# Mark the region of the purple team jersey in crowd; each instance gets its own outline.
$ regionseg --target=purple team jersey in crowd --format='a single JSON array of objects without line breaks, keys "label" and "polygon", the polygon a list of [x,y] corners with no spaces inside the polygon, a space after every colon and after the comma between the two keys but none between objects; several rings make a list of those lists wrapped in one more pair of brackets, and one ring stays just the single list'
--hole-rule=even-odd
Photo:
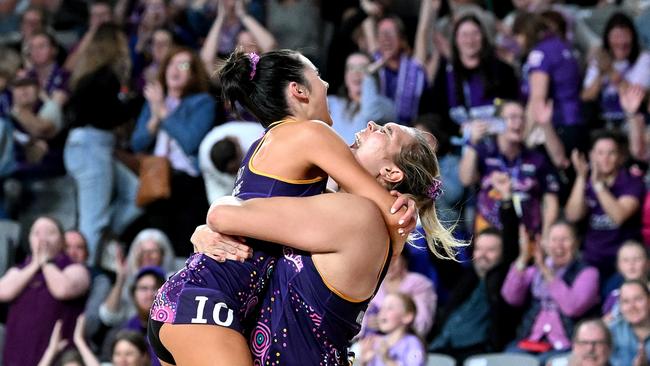
[{"label": "purple team jersey in crowd", "polygon": [[[588,209],[588,228],[585,235],[583,257],[586,262],[599,268],[606,267],[614,265],[617,251],[621,244],[628,239],[640,239],[640,216],[638,212],[621,225],[617,225],[604,211],[599,202],[590,181],[586,188],[586,202]],[[630,196],[638,200],[640,206],[645,198],[645,188],[642,178],[631,175],[625,168],[621,168],[609,190],[613,196],[617,199],[623,196]]]},{"label": "purple team jersey in crowd", "polygon": [[447,95],[449,107],[449,115],[452,120],[458,124],[462,124],[473,119],[481,119],[488,120],[494,116],[495,109],[494,102],[494,97],[485,94],[485,80],[479,72],[472,72],[467,80],[463,80],[461,84],[464,101],[458,99],[458,95],[456,77],[452,63],[447,63],[445,67],[446,77]]},{"label": "purple team jersey in crowd", "polygon": [[522,152],[514,160],[510,161],[500,153],[497,145],[496,138],[492,137],[484,140],[475,147],[478,157],[478,167],[481,178],[481,185],[477,205],[480,215],[491,225],[501,229],[499,210],[501,200],[493,194],[489,179],[492,172],[497,171],[509,173],[512,183],[513,193],[521,202],[523,216],[522,220],[529,232],[534,233],[541,233],[542,225],[542,212],[541,208],[543,195],[547,193],[556,194],[559,190],[558,179],[548,159],[541,153],[522,147]]},{"label": "purple team jersey in crowd", "polygon": [[[150,314],[151,318],[160,322],[179,324],[210,324],[223,326],[244,333],[248,327],[245,320],[254,313],[273,270],[276,259],[282,254],[281,246],[249,239],[247,243],[253,250],[253,258],[247,260],[243,263],[235,261],[220,263],[205,255],[198,253],[193,254],[187,261],[185,267],[171,277],[160,289],[154,301]],[[299,197],[317,195],[324,191],[327,180],[323,177],[302,181],[295,180],[285,181],[280,178],[267,176],[255,170],[252,164],[253,157],[264,141],[264,136],[252,145],[243,161],[237,176],[233,195],[243,199],[283,196]]]},{"label": "purple team jersey in crowd", "polygon": [[522,74],[523,79],[521,88],[522,96],[526,99],[530,93],[529,79],[531,72],[540,71],[549,76],[548,99],[553,99],[553,125],[564,125],[569,126],[583,123],[580,114],[580,98],[581,78],[578,64],[568,44],[560,38],[554,35],[546,38],[537,44],[529,54],[523,67]]},{"label": "purple team jersey in crowd", "polygon": [[[3,366],[36,366],[46,350],[51,336],[51,332],[57,320],[63,319],[61,337],[71,343],[77,317],[83,312],[87,297],[82,295],[75,299],[65,300],[58,300],[54,298],[47,286],[42,270],[39,270],[32,278],[21,292],[10,304],[6,325],[6,333],[3,355]],[[54,264],[61,270],[74,263],[65,253],[59,253],[54,259]],[[30,255],[18,268],[23,269],[33,260]]]}]

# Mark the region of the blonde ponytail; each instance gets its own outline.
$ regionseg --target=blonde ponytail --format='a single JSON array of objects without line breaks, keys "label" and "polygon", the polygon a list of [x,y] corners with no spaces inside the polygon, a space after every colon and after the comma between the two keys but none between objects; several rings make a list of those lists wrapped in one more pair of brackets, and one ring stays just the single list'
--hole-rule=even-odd
[{"label": "blonde ponytail", "polygon": [[419,212],[421,224],[425,232],[425,237],[428,247],[435,256],[441,259],[449,259],[457,261],[456,255],[458,254],[458,249],[468,245],[468,242],[463,241],[456,239],[453,234],[456,224],[446,229],[439,220],[436,211],[434,202],[431,201],[423,205]]},{"label": "blonde ponytail", "polygon": [[423,132],[414,129],[415,142],[402,148],[394,161],[404,174],[404,179],[390,188],[405,194],[410,194],[415,201],[419,211],[420,220],[425,232],[425,236],[428,247],[437,258],[456,260],[456,255],[459,248],[468,245],[468,243],[454,238],[453,234],[456,224],[446,229],[438,219],[435,207],[435,201],[441,193],[441,183],[439,179],[439,165],[434,151]]}]

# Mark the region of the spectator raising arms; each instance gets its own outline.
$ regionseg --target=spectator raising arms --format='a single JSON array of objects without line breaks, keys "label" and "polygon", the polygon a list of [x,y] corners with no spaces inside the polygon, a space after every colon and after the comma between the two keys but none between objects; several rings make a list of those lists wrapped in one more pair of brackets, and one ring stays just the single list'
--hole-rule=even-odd
[{"label": "spectator raising arms", "polygon": [[513,33],[520,46],[524,51],[525,59],[522,71],[521,95],[527,99],[527,114],[529,128],[538,110],[544,106],[549,99],[553,101],[553,109],[552,120],[557,132],[565,147],[566,151],[570,151],[575,147],[581,146],[583,140],[582,124],[586,121],[582,120],[580,112],[580,76],[578,64],[572,52],[569,44],[559,35],[552,32],[548,23],[539,14],[521,13],[515,20],[513,27]]},{"label": "spectator raising arms", "polygon": [[172,50],[161,66],[158,80],[147,85],[144,91],[146,102],[141,112],[131,139],[131,147],[136,152],[144,152],[167,158],[172,168],[170,187],[172,196],[168,199],[160,199],[144,207],[151,226],[160,229],[168,235],[177,254],[183,256],[188,255],[192,248],[186,244],[195,227],[204,222],[208,206],[204,184],[200,174],[198,162],[198,154],[200,143],[212,127],[215,117],[215,100],[207,93],[208,85],[208,77],[203,64],[195,52],[186,48]]},{"label": "spectator raising arms", "polygon": [[462,183],[467,186],[480,182],[480,190],[478,200],[478,213],[475,226],[479,231],[487,226],[502,227],[499,218],[500,195],[494,189],[492,179],[495,172],[506,173],[512,182],[513,188],[513,198],[517,211],[528,231],[533,236],[540,233],[546,233],[549,225],[557,218],[559,207],[557,193],[559,189],[558,179],[550,163],[543,154],[528,148],[523,144],[525,123],[523,106],[516,102],[503,102],[496,114],[503,119],[504,128],[495,136],[489,136],[490,131],[495,131],[487,123],[479,120],[472,123],[469,144],[464,150],[460,165],[459,174]]},{"label": "spectator raising arms", "polygon": [[375,53],[375,58],[384,62],[384,66],[379,70],[381,94],[394,101],[397,120],[400,124],[410,125],[417,115],[420,98],[427,85],[425,70],[419,62],[408,54],[408,43],[405,38],[403,22],[398,18],[389,16],[378,21],[376,27],[374,18],[368,18],[364,28],[368,42],[370,51]]},{"label": "spectator raising arms", "polygon": [[497,58],[484,28],[477,17],[471,14],[464,16],[456,21],[453,30],[452,39],[451,58],[442,60],[433,81],[433,87],[425,92],[420,101],[420,113],[431,112],[441,115],[446,119],[448,132],[457,135],[460,126],[467,127],[466,123],[476,120],[492,120],[495,113],[496,106],[495,102],[497,98],[512,100],[517,98],[517,80],[512,68]]},{"label": "spectator raising arms", "polygon": [[342,138],[349,144],[354,143],[354,134],[365,127],[368,121],[385,122],[392,121],[395,117],[393,101],[379,93],[377,82],[374,74],[382,62],[370,63],[370,58],[365,54],[358,52],[350,55],[346,61],[344,83],[339,95],[328,95],[328,105],[332,119],[337,122],[332,126]]},{"label": "spectator raising arms", "polygon": [[594,134],[589,163],[575,150],[572,155],[572,160],[577,176],[565,209],[566,218],[573,223],[586,217],[589,224],[587,228],[583,250],[583,257],[588,264],[598,267],[603,281],[615,272],[614,263],[617,250],[624,241],[630,239],[640,239],[640,222],[639,209],[645,194],[645,190],[642,179],[631,174],[623,165],[622,144],[617,134],[604,131]]},{"label": "spectator raising arms", "polygon": [[84,294],[88,291],[90,280],[89,272],[83,265],[74,263],[64,252],[64,235],[61,226],[55,219],[43,216],[37,219],[31,227],[29,235],[31,254],[23,263],[8,270],[0,279],[0,301],[9,302],[9,312],[7,316],[5,343],[3,353],[3,364],[7,366],[19,365],[32,366],[36,365],[46,350],[52,329],[58,319],[63,319],[62,332],[64,339],[71,339],[76,318],[83,310],[85,302]]},{"label": "spectator raising arms", "polygon": [[113,157],[116,140],[113,129],[127,122],[129,115],[129,106],[121,95],[122,87],[127,84],[130,73],[130,66],[125,35],[117,26],[111,23],[103,23],[98,29],[76,66],[71,78],[72,92],[66,110],[66,115],[73,127],[69,134],[64,151],[64,160],[67,171],[75,179],[79,209],[79,229],[87,239],[91,262],[94,262],[102,231],[108,229],[117,234],[121,234],[124,229],[142,213],[134,204],[138,185],[137,177],[125,166]]},{"label": "spectator raising arms", "polygon": [[217,15],[202,47],[200,53],[201,58],[208,70],[212,70],[217,60],[217,55],[226,55],[233,51],[238,47],[242,47],[245,52],[253,52],[264,53],[272,50],[277,46],[277,42],[270,32],[252,16],[246,12],[246,6],[243,0],[223,0],[218,2],[218,6]]},{"label": "spectator raising arms", "polygon": [[502,297],[513,306],[523,306],[530,295],[531,301],[518,330],[516,340],[507,350],[515,352],[529,352],[539,354],[540,361],[545,362],[547,358],[555,353],[567,351],[571,346],[570,341],[574,324],[599,302],[598,289],[599,279],[597,270],[584,264],[577,256],[578,244],[573,227],[565,222],[559,221],[550,227],[547,240],[538,245],[534,253],[535,265],[525,268],[531,253],[528,244],[521,245],[519,257],[511,267],[501,291]]}]

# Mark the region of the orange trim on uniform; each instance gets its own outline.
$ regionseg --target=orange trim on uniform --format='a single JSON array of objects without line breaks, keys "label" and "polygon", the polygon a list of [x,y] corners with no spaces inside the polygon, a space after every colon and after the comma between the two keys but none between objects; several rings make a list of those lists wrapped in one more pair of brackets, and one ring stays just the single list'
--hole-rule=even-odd
[{"label": "orange trim on uniform", "polygon": [[322,274],[314,262],[314,267],[315,267],[321,279],[328,289],[336,295],[346,301],[354,303],[360,303],[370,299],[371,296],[367,298],[362,300],[353,298],[346,295],[337,290],[336,288],[326,281]]},{"label": "orange trim on uniform", "polygon": [[251,172],[257,175],[266,177],[287,183],[292,184],[312,184],[321,181],[324,177],[318,177],[311,179],[292,179],[283,177],[276,175],[265,173],[258,170],[253,166],[253,161],[259,150],[263,144],[267,136],[268,132],[284,123],[292,123],[298,121],[287,119],[275,122],[269,125],[269,127],[254,151],[253,154],[249,160],[248,167]]},{"label": "orange trim on uniform", "polygon": [[[314,267],[315,267],[321,279],[328,289],[336,295],[346,301],[354,303],[359,303],[370,300],[374,295],[374,294],[364,299],[356,299],[348,296],[342,293],[338,290],[326,280],[314,262]],[[379,273],[378,278],[383,271],[389,260],[388,255],[390,251],[391,241],[389,240],[386,248],[386,252],[384,256],[384,261]]]}]

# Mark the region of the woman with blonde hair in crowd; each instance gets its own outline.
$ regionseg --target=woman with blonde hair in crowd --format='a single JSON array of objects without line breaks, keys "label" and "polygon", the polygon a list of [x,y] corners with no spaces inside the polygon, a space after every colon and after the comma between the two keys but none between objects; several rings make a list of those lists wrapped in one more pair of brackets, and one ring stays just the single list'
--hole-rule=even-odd
[{"label": "woman with blonde hair in crowd", "polygon": [[410,296],[400,293],[389,293],[382,301],[378,316],[378,326],[383,335],[371,335],[361,340],[362,348],[360,359],[362,365],[372,366],[395,365],[424,366],[426,361],[426,354],[422,342],[415,333],[412,328],[416,315],[416,305]]},{"label": "woman with blonde hair in crowd", "polygon": [[136,175],[113,157],[116,140],[113,130],[129,120],[129,104],[125,101],[123,92],[128,82],[130,73],[130,62],[125,35],[115,24],[106,23],[99,26],[88,47],[82,55],[71,77],[72,92],[66,110],[66,115],[72,127],[64,151],[64,160],[67,171],[74,179],[77,187],[79,223],[79,230],[87,238],[90,260],[95,259],[102,231],[107,229],[119,235],[134,220],[141,214],[135,203],[138,181]]}]

